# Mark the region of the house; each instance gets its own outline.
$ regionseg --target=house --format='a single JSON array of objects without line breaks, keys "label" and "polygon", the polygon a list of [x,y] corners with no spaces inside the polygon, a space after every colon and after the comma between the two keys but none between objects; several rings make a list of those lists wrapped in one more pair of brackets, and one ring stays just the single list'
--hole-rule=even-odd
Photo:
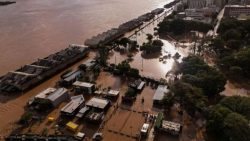
[{"label": "house", "polygon": [[63,88],[57,88],[59,89],[53,88],[47,88],[47,89],[41,92],[33,98],[35,99],[33,100],[45,100],[49,102],[55,107],[59,105],[61,103],[68,100],[69,98],[69,94],[67,89]]},{"label": "house", "polygon": [[169,91],[167,87],[168,86],[163,85],[159,85],[153,97],[153,104],[155,105],[160,104],[160,103],[163,99],[166,93],[170,92]]},{"label": "house", "polygon": [[73,96],[71,97],[71,101],[61,109],[61,113],[64,115],[68,115],[71,116],[75,115],[78,111],[79,110],[81,109],[84,103],[84,101],[85,101],[83,96],[81,95],[76,95],[78,96]]},{"label": "house", "polygon": [[86,82],[77,81],[73,83],[74,88],[77,93],[84,93],[82,92],[86,93],[91,94],[94,92],[95,86],[94,84]]}]

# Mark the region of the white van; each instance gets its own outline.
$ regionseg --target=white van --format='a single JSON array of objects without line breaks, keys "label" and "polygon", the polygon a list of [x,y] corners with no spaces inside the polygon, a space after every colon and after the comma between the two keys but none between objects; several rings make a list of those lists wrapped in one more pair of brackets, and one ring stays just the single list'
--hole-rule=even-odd
[{"label": "white van", "polygon": [[147,136],[149,128],[149,124],[145,123],[144,123],[141,130],[141,136]]}]

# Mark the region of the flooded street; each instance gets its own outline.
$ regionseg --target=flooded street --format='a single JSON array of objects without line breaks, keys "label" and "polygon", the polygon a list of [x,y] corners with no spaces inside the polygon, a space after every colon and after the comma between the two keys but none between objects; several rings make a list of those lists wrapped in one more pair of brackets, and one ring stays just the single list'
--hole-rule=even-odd
[{"label": "flooded street", "polygon": [[16,4],[0,7],[0,32],[1,36],[0,41],[0,76],[11,70],[14,70],[21,66],[32,62],[39,58],[41,58],[67,47],[69,43],[83,44],[86,39],[98,34],[111,28],[116,27],[122,23],[137,17],[158,7],[162,7],[162,6],[172,0],[136,0],[138,1],[130,0],[72,0],[74,1],[62,0],[59,1],[55,0],[17,0]]},{"label": "flooded street", "polygon": [[[190,50],[187,48],[176,47],[173,42],[162,39],[161,39],[164,44],[162,48],[162,50],[160,54],[145,56],[147,57],[142,57],[142,51],[134,52],[133,55],[133,59],[130,63],[131,66],[140,70],[140,74],[147,77],[157,78],[155,79],[165,78],[167,72],[171,70],[173,66],[175,61],[172,57],[165,59],[165,61],[159,61],[159,57],[163,57],[168,55],[171,54],[171,56],[178,52],[182,56],[178,59],[180,60],[189,54]],[[132,40],[133,40],[137,41],[139,45],[141,45],[145,42],[147,42],[147,34],[151,34],[154,35],[154,29],[157,25],[158,23],[162,21],[163,17],[160,18],[160,19],[153,22],[146,27],[140,31],[135,35],[131,36],[134,32],[129,33],[124,36],[128,37]],[[127,53],[122,54],[119,52],[113,51],[110,56],[109,61],[111,63],[118,64],[124,60],[128,59],[127,54]]]}]

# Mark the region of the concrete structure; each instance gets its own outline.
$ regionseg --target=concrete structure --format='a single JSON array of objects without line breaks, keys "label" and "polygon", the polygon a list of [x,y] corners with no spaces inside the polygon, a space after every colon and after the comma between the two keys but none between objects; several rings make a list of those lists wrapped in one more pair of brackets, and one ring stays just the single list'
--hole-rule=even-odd
[{"label": "concrete structure", "polygon": [[166,93],[170,92],[169,91],[167,87],[168,86],[163,85],[159,85],[153,97],[153,103],[155,104],[159,104],[161,101],[161,99],[162,101]]},{"label": "concrete structure", "polygon": [[83,107],[84,103],[84,101],[85,101],[83,96],[82,95],[79,95],[71,97],[71,101],[61,109],[61,112],[63,115],[67,115],[72,116],[78,112],[78,110],[79,110]]},{"label": "concrete structure", "polygon": [[50,102],[51,102],[54,107],[58,106],[59,104],[69,99],[69,94],[67,89],[63,88],[56,89],[54,88],[47,88],[47,89],[43,91],[37,95],[36,95],[34,99],[37,100],[46,100]]},{"label": "concrete structure", "polygon": [[226,5],[225,7],[224,16],[227,17],[233,17],[237,18],[241,15],[244,15],[249,16],[250,14],[250,5]]},{"label": "concrete structure", "polygon": [[85,93],[92,94],[94,92],[95,86],[94,84],[86,82],[77,81],[73,83],[74,88],[77,93]]},{"label": "concrete structure", "polygon": [[90,99],[86,104],[86,106],[90,107],[91,108],[99,109],[103,110],[107,110],[108,106],[109,108],[110,102],[108,100],[94,97],[95,98]]}]

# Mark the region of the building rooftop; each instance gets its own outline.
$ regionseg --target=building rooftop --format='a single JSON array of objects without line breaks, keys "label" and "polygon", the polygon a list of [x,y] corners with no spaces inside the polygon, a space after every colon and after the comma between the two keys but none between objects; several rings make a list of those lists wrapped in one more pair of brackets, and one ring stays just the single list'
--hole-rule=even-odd
[{"label": "building rooftop", "polygon": [[162,128],[164,129],[171,130],[176,132],[180,132],[181,126],[179,123],[171,122],[172,121],[167,121],[163,120],[162,123]]},{"label": "building rooftop", "polygon": [[48,88],[46,89],[35,96],[35,98],[46,99],[56,91],[56,88]]},{"label": "building rooftop", "polygon": [[68,73],[63,76],[65,78],[62,80],[69,82],[75,79],[76,79],[76,77],[80,75],[82,72],[83,71],[77,70],[75,71],[73,71]]},{"label": "building rooftop", "polygon": [[153,100],[162,100],[164,98],[165,94],[165,93],[169,92],[169,89],[168,91],[167,86],[161,85],[159,85],[153,97]]},{"label": "building rooftop", "polygon": [[87,106],[92,107],[103,109],[109,104],[109,101],[105,99],[95,98],[95,97],[91,99],[86,103]]},{"label": "building rooftop", "polygon": [[250,5],[227,5],[224,7],[245,7],[250,8]]},{"label": "building rooftop", "polygon": [[119,95],[120,92],[116,90],[109,90],[107,94],[107,95],[111,96],[115,96]]},{"label": "building rooftop", "polygon": [[82,118],[80,117],[84,117],[83,116],[89,109],[90,108],[86,106],[84,107],[80,110],[76,116],[77,117]]},{"label": "building rooftop", "polygon": [[71,97],[71,101],[61,109],[61,112],[67,113],[71,114],[72,113],[82,104],[83,104],[84,100],[84,97],[82,95],[79,95]]},{"label": "building rooftop", "polygon": [[75,86],[85,87],[89,88],[93,86],[94,86],[94,84],[86,82],[83,82],[77,81],[72,84]]}]

